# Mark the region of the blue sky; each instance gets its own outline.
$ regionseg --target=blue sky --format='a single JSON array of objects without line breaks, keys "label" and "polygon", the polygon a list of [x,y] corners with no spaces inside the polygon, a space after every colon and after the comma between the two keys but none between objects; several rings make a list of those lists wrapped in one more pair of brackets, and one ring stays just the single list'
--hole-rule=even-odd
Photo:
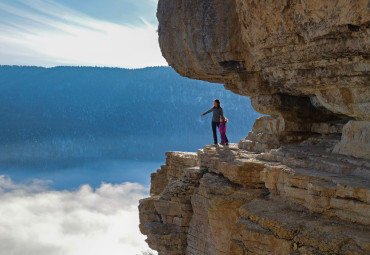
[{"label": "blue sky", "polygon": [[102,66],[135,68],[149,66],[167,65],[160,52],[156,32],[157,27],[156,12],[157,0],[83,0],[0,0],[0,65],[32,65],[49,67],[63,65]]}]

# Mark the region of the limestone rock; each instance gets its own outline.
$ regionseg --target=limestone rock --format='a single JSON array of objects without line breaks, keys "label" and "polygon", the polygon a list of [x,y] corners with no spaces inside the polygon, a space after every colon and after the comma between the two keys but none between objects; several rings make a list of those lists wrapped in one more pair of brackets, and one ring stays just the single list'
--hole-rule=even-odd
[{"label": "limestone rock", "polygon": [[148,236],[147,243],[161,255],[172,254],[206,255],[223,254],[370,254],[370,57],[370,5],[368,0],[342,0],[330,1],[308,0],[159,0],[157,16],[159,21],[159,41],[164,57],[176,71],[187,77],[225,84],[225,88],[244,96],[249,96],[255,110],[267,115],[257,119],[250,133],[237,144],[226,146],[207,146],[195,153],[168,152],[165,166],[152,175],[151,197],[140,201],[140,228],[142,233]]},{"label": "limestone rock", "polygon": [[329,253],[336,254],[366,254],[369,244],[368,237],[369,233],[369,229],[359,228],[353,224],[333,219],[328,219],[318,214],[313,214],[296,206],[283,204],[277,201],[266,199],[256,199],[251,202],[242,206],[240,209],[241,217],[238,223],[238,230],[233,236],[241,246],[253,251],[254,254],[292,254],[295,250],[299,252],[298,254],[307,254],[310,249],[312,253],[317,254]]},{"label": "limestone rock", "polygon": [[[268,95],[284,95],[296,96],[298,101],[310,97],[315,97],[319,103],[333,113],[341,114],[363,120],[370,120],[370,93],[368,88],[370,64],[369,60],[370,30],[369,26],[370,16],[368,0],[308,1],[281,1],[267,0],[259,1],[249,0],[245,1],[235,0],[190,0],[184,1],[160,0],[157,15],[159,22],[159,40],[162,52],[167,61],[178,72],[187,77],[225,83],[233,92],[258,98]],[[270,108],[268,115],[280,110]]]},{"label": "limestone rock", "polygon": [[346,155],[350,155],[361,158],[370,159],[370,121],[349,121],[344,127],[341,140],[334,149],[334,152]]},{"label": "limestone rock", "polygon": [[240,216],[238,211],[239,207],[255,197],[262,192],[258,190],[248,191],[244,190],[239,186],[226,179],[213,174],[206,174],[201,180],[199,188],[195,192],[192,198],[192,206],[194,209],[194,213],[190,223],[188,235],[188,241],[187,254],[225,254],[229,251],[231,244],[231,234],[238,217]]},{"label": "limestone rock", "polygon": [[[206,146],[196,154],[167,153],[167,164],[164,168],[173,173],[172,177],[163,191],[159,194],[140,201],[140,226],[142,233],[148,235],[147,243],[161,254],[326,254],[366,254],[370,253],[370,161],[332,154],[330,149],[336,144],[326,140],[319,141],[312,139],[297,145],[289,145],[259,153],[241,149],[235,143],[228,146]],[[181,159],[187,167],[197,161],[199,166],[184,168],[179,164],[172,164]],[[152,185],[158,185],[156,180]]]},{"label": "limestone rock", "polygon": [[151,177],[152,183],[150,193],[152,195],[158,195],[165,189],[169,182],[173,178],[178,179],[183,176],[184,169],[196,166],[198,165],[197,159],[198,160],[196,153],[172,152],[166,152],[166,165],[162,166],[156,173],[152,173]]},{"label": "limestone rock", "polygon": [[[174,69],[181,74],[191,78],[223,83],[227,89],[239,94],[249,96],[256,111],[270,115],[277,121],[284,122],[285,129],[271,134],[254,131],[245,141],[243,148],[259,151],[278,147],[281,143],[296,143],[308,138],[318,131],[333,132],[322,129],[326,123],[338,123],[340,127],[350,120],[370,121],[370,57],[370,8],[368,0],[339,1],[300,0],[286,1],[265,0],[261,1],[249,0],[159,0],[157,16],[159,21],[159,41],[163,55]],[[349,155],[369,158],[370,156],[357,153],[344,141],[335,151]],[[363,132],[354,128],[359,126],[351,126],[354,132]],[[294,129],[294,133],[286,133],[290,129]]]},{"label": "limestone rock", "polygon": [[195,188],[199,185],[200,173],[200,168],[195,166],[198,161],[197,154],[193,153],[175,152],[168,152],[166,164],[156,174],[152,174],[152,178],[151,197],[140,201],[139,209],[140,215],[140,229],[142,233],[148,236],[147,242],[151,248],[156,250],[163,254],[185,254],[185,250],[187,246],[187,234],[190,222],[193,212],[191,204],[191,198]]}]

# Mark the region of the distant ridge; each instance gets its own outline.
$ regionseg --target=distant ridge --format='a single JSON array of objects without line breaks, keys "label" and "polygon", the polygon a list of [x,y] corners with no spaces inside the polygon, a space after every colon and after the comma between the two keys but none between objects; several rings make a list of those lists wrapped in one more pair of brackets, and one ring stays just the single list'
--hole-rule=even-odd
[{"label": "distant ridge", "polygon": [[[171,136],[177,139],[177,144],[183,144],[182,149],[191,149],[197,146],[211,143],[210,118],[201,119],[200,114],[211,107],[213,98],[220,98],[227,116],[230,120],[229,130],[230,137],[235,141],[245,137],[251,128],[254,120],[258,115],[251,107],[248,99],[224,90],[222,86],[188,79],[180,76],[171,67],[150,67],[139,69],[132,69],[92,67],[77,67],[63,66],[51,68],[28,66],[0,66],[0,146],[22,143],[36,144],[45,143],[65,144],[81,151],[78,155],[88,155],[86,147],[95,146],[103,150],[107,140],[116,141],[123,138],[132,146],[131,150],[139,153],[145,145],[149,155],[155,157],[164,155],[165,148],[161,149],[167,143],[145,144],[144,136],[154,137],[159,140]],[[117,152],[117,148],[125,145],[117,143],[112,149],[121,155],[127,152]],[[89,144],[88,146],[72,145],[78,140]],[[135,148],[135,143],[142,148]],[[93,155],[101,155],[94,151]],[[143,138],[139,142],[138,137]],[[192,139],[196,136],[201,138]]]}]

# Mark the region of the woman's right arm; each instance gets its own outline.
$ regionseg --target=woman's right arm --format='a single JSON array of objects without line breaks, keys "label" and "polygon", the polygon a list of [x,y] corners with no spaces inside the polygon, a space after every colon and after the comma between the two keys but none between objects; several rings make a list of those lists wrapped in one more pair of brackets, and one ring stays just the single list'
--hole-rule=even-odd
[{"label": "woman's right arm", "polygon": [[210,109],[201,115],[201,117],[202,117],[207,114],[211,112],[212,112],[213,108]]}]

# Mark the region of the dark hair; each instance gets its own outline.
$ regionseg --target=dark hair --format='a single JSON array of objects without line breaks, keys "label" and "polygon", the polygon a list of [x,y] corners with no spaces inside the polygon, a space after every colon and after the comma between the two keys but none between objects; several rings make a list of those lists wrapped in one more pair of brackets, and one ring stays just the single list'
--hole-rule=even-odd
[{"label": "dark hair", "polygon": [[217,108],[220,108],[221,107],[219,99],[215,99],[214,102],[216,102],[217,106]]}]

